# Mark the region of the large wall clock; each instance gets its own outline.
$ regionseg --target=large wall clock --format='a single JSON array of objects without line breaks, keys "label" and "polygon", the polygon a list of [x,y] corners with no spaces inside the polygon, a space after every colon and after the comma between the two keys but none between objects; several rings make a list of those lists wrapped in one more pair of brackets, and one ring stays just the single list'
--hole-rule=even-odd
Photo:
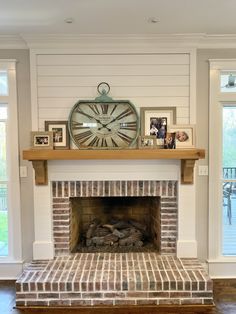
[{"label": "large wall clock", "polygon": [[70,135],[73,141],[77,147],[82,148],[123,148],[131,146],[136,142],[139,132],[139,118],[136,109],[130,101],[122,100],[116,101],[107,95],[111,89],[107,83],[103,82],[98,85],[97,89],[100,95],[100,96],[91,101],[80,100],[75,104],[70,113],[68,122]]}]

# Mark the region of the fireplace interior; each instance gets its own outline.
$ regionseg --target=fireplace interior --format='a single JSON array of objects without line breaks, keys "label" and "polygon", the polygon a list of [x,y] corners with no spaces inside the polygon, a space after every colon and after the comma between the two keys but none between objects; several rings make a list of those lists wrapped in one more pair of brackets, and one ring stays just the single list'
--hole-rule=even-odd
[{"label": "fireplace interior", "polygon": [[76,197],[70,199],[72,216],[71,223],[71,240],[70,242],[71,252],[136,252],[159,251],[160,243],[160,197]]}]

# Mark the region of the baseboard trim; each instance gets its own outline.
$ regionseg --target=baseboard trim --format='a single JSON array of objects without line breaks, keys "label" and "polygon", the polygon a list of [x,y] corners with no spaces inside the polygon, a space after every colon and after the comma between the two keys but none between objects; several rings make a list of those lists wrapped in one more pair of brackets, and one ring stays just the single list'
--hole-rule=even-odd
[{"label": "baseboard trim", "polygon": [[19,276],[23,269],[24,262],[22,261],[12,261],[10,262],[1,262],[0,265],[0,280],[14,280]]}]

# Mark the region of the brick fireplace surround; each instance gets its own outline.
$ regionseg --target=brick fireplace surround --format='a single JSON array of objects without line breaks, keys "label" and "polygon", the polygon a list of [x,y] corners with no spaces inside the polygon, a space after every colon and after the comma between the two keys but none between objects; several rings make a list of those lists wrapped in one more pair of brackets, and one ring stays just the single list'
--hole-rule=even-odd
[{"label": "brick fireplace surround", "polygon": [[[212,282],[207,273],[204,264],[193,258],[176,258],[176,249],[178,220],[177,181],[53,181],[52,186],[52,204],[53,232],[55,256],[54,260],[35,260],[27,266],[16,282],[16,305],[20,307],[31,306],[53,307],[62,306],[70,306],[70,307],[104,305],[110,306],[127,305],[209,305],[213,304]],[[159,233],[159,239],[158,252],[118,253],[71,253],[71,236],[72,217],[71,198],[78,197],[140,197],[147,196],[160,198],[159,212],[157,221]]]}]

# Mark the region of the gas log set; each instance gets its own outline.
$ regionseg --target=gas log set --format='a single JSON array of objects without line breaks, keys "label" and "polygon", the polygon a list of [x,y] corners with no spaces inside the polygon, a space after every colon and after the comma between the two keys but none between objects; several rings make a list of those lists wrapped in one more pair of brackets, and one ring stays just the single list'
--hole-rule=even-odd
[{"label": "gas log set", "polygon": [[89,224],[86,231],[84,235],[84,242],[86,247],[97,247],[101,246],[116,247],[142,247],[147,236],[147,227],[136,220],[130,219],[126,221],[122,220],[111,219],[108,223],[102,224],[100,220],[96,218]]}]

